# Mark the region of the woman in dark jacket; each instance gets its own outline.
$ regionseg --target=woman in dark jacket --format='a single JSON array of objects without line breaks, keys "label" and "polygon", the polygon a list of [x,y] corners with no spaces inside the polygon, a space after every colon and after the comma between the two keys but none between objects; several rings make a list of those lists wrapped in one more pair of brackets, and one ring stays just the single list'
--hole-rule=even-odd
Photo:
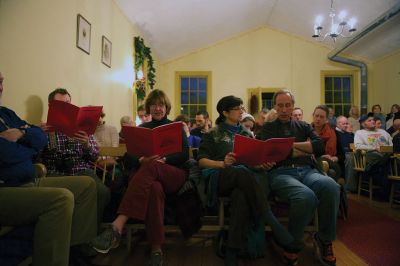
[{"label": "woman in dark jacket", "polygon": [[[237,265],[237,255],[245,245],[249,226],[255,226],[260,225],[263,227],[266,220],[270,223],[273,231],[281,228],[281,226],[273,216],[268,205],[265,191],[260,184],[258,184],[255,172],[243,165],[237,165],[235,155],[232,151],[234,142],[235,134],[251,137],[251,132],[239,124],[244,110],[242,100],[234,96],[227,96],[220,99],[217,105],[217,109],[219,116],[216,121],[216,127],[212,128],[209,132],[203,135],[198,154],[199,165],[203,170],[203,175],[210,177],[208,192],[209,202],[209,206],[216,202],[216,197],[230,197],[231,201],[230,218],[228,240],[225,261],[225,265]],[[279,241],[285,242],[285,238]]]}]

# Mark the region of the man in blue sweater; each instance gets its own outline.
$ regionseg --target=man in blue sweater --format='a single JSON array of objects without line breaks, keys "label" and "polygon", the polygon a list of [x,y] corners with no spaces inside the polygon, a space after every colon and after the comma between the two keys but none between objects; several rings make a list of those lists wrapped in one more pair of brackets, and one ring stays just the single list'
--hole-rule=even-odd
[{"label": "man in blue sweater", "polygon": [[[96,216],[97,198],[95,182],[91,178],[83,176],[73,178],[61,177],[35,179],[35,173],[32,158],[47,145],[46,134],[39,128],[29,124],[22,120],[10,109],[0,106],[0,226],[13,226],[35,224],[33,255],[33,265],[47,265],[68,266],[70,245],[78,245],[86,243],[96,235],[97,229]],[[0,73],[0,103],[2,98],[4,76]]]}]

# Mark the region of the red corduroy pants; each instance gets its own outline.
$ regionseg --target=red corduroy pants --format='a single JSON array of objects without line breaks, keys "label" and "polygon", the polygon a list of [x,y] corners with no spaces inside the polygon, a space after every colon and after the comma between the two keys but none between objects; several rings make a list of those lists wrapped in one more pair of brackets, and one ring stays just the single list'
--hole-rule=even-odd
[{"label": "red corduroy pants", "polygon": [[148,242],[152,245],[160,245],[165,241],[164,226],[164,214],[165,194],[176,193],[186,180],[186,172],[182,169],[155,161],[142,164],[130,181],[126,192],[119,207],[118,213],[136,219],[144,221],[146,228]]}]

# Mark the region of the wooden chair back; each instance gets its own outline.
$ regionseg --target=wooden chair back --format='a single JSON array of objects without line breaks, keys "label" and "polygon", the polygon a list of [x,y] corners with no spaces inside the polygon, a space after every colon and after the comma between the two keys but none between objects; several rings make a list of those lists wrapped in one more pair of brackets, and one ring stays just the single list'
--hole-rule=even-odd
[{"label": "wooden chair back", "polygon": [[400,190],[396,188],[395,182],[396,183],[400,182],[400,175],[399,177],[400,171],[400,154],[396,154],[390,157],[390,172],[388,176],[388,178],[391,182],[391,189],[389,199],[390,206],[393,207],[393,203],[395,203],[400,204]]},{"label": "wooden chair back", "polygon": [[366,151],[362,150],[355,150],[353,151],[354,165],[354,170],[356,171],[363,172],[365,171],[366,163]]},{"label": "wooden chair back", "polygon": [[[127,150],[126,151],[126,146],[125,144],[121,144],[117,147],[100,147],[99,150],[99,154],[100,158],[96,164],[95,165],[94,170],[95,174],[98,166],[99,161],[103,170],[102,179],[103,183],[105,182],[105,178],[108,171],[107,168],[110,164],[112,165],[111,176],[112,180],[114,180],[115,176],[115,171],[117,163],[115,160],[116,158],[124,156]],[[102,160],[101,157],[106,157],[114,159],[112,160]]]}]

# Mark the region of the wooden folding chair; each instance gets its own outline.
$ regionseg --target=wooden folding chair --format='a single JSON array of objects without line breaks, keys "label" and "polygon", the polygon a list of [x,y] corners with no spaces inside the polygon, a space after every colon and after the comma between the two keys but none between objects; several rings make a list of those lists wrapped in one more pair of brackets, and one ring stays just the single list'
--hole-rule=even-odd
[{"label": "wooden folding chair", "polygon": [[390,162],[390,173],[388,177],[388,178],[391,182],[391,188],[389,201],[392,208],[394,203],[399,204],[400,204],[400,189],[396,189],[396,183],[398,184],[400,180],[400,175],[399,177],[400,171],[400,154],[395,154],[391,157]]},{"label": "wooden folding chair", "polygon": [[[99,150],[99,159],[96,163],[94,167],[94,172],[96,175],[97,168],[101,167],[103,171],[102,178],[103,183],[105,182],[105,178],[108,171],[108,167],[112,164],[111,177],[113,181],[115,177],[115,170],[117,162],[116,163],[115,158],[124,156],[126,152],[126,146],[125,144],[121,144],[117,147],[100,147]],[[110,158],[113,160],[103,160],[100,158]]]},{"label": "wooden folding chair", "polygon": [[361,192],[361,191],[365,191],[369,194],[369,198],[372,202],[373,193],[373,189],[380,188],[377,186],[373,185],[373,179],[372,175],[366,175],[365,168],[366,170],[366,151],[364,150],[353,150],[354,166],[354,171],[357,173],[358,177],[358,196],[360,196]]}]

